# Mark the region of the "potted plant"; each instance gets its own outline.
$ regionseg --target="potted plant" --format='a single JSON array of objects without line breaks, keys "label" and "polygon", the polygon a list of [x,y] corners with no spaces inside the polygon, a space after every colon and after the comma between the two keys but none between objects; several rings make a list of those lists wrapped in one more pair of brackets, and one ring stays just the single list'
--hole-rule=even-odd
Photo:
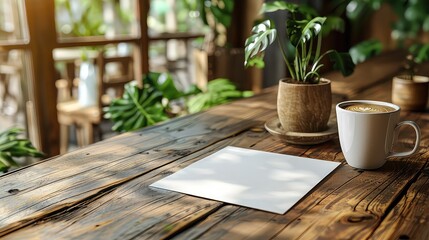
[{"label": "potted plant", "polygon": [[392,87],[392,102],[398,105],[405,110],[419,111],[425,109],[427,104],[429,85],[429,78],[425,76],[417,75],[417,66],[425,61],[429,60],[429,45],[416,44],[410,47],[410,52],[407,56],[405,66],[405,74],[398,75],[393,78]]},{"label": "potted plant", "polygon": [[[277,108],[279,118],[282,128],[287,132],[313,133],[326,130],[331,110],[332,101],[330,80],[320,77],[320,71],[323,66],[322,59],[327,56],[332,63],[333,69],[340,70],[342,74],[346,76],[352,73],[355,65],[348,53],[340,53],[334,50],[329,50],[322,53],[322,32],[327,21],[326,17],[317,16],[316,12],[308,7],[280,1],[263,4],[263,12],[285,11],[289,12],[289,17],[286,21],[287,38],[277,37],[277,30],[271,20],[264,20],[253,27],[252,34],[245,42],[245,66],[250,66],[261,63],[264,50],[276,40],[281,51],[290,76],[279,81]],[[285,40],[292,46],[293,52],[286,52]],[[336,17],[333,21],[340,22]]]},{"label": "potted plant", "polygon": [[420,111],[426,108],[429,86],[429,77],[419,75],[418,67],[423,63],[429,60],[429,44],[424,44],[422,33],[429,32],[429,24],[427,17],[429,13],[429,1],[420,0],[403,2],[393,1],[385,1],[391,6],[397,17],[392,27],[392,38],[397,42],[398,46],[408,48],[408,54],[406,58],[404,67],[405,73],[394,77],[392,83],[392,102],[400,106],[405,110]]},{"label": "potted plant", "polygon": [[[400,106],[405,110],[423,110],[426,108],[429,88],[429,81],[428,77],[419,75],[418,66],[429,60],[429,44],[423,44],[424,37],[423,34],[429,31],[429,22],[427,18],[429,11],[429,2],[421,0],[411,1],[373,0],[367,1],[353,1],[354,9],[360,9],[360,11],[349,12],[347,9],[347,16],[353,21],[361,23],[362,15],[375,10],[379,10],[382,6],[389,7],[394,13],[395,20],[391,26],[391,36],[398,49],[407,49],[407,52],[404,67],[404,71],[393,77],[392,86],[392,102]],[[353,58],[367,54],[363,50],[366,48],[358,49],[357,48],[350,52]],[[367,47],[371,48],[377,45],[382,45],[380,41],[365,42]],[[391,45],[388,41],[385,45]]]}]

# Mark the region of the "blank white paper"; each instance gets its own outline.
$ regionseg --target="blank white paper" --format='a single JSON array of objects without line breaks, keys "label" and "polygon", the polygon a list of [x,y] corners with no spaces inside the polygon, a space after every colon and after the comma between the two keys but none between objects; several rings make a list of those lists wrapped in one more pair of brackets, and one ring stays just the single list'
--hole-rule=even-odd
[{"label": "blank white paper", "polygon": [[337,167],[340,163],[261,151],[228,146],[192,164],[181,170],[150,185],[150,186],[183,193],[191,195],[271,212],[281,214],[285,213],[315,186]]}]

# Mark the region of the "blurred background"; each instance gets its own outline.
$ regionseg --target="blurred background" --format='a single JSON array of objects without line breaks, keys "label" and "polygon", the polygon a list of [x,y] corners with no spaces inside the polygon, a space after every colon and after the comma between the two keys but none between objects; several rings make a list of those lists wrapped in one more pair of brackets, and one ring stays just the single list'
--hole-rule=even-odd
[{"label": "blurred background", "polygon": [[[139,79],[148,72],[168,72],[172,77],[177,88],[187,92],[195,85],[202,89],[214,78],[228,78],[241,90],[251,90],[256,93],[276,84],[280,78],[286,76],[286,69],[278,51],[274,48],[267,51],[265,56],[266,68],[243,68],[244,43],[257,19],[264,17],[259,13],[264,0],[64,0],[0,0],[0,131],[16,126],[21,127],[36,148],[41,149],[49,157],[119,134],[111,130],[113,123],[103,120],[101,108],[88,110],[98,102],[105,100],[96,98],[100,87],[93,83],[95,78],[112,79],[120,72],[130,80]],[[382,45],[381,53],[399,50],[410,42],[419,41],[424,43],[428,42],[429,18],[428,2],[415,0],[405,1],[372,0],[350,1],[334,1],[318,0],[314,1],[289,1],[291,2],[311,5],[322,15],[334,15],[343,19],[342,32],[334,32],[324,37],[324,48],[332,48],[342,51],[349,51],[352,46],[365,40],[377,39]],[[284,25],[287,15],[278,12],[267,14],[280,26]],[[121,89],[112,91],[111,96],[122,94]]]}]

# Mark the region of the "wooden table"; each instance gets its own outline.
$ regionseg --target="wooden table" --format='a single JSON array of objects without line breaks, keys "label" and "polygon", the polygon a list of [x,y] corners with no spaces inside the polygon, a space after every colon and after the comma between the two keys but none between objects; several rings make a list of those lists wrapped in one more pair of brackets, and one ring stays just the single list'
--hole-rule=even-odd
[{"label": "wooden table", "polygon": [[[402,118],[416,121],[422,128],[421,151],[412,157],[390,159],[381,169],[369,171],[355,169],[346,164],[337,139],[315,146],[299,146],[285,144],[264,131],[264,122],[276,116],[276,88],[271,88],[252,98],[213,108],[205,112],[175,119],[167,123],[130,133],[123,134],[64,155],[45,160],[4,175],[0,177],[0,236],[6,239],[160,239],[168,238],[181,239],[273,239],[429,239],[429,172],[428,167],[429,113],[402,112]],[[280,215],[148,187],[152,183],[179,170],[228,145],[266,151],[342,162],[336,170],[284,215]],[[390,98],[390,79],[385,79],[345,97],[386,100]],[[398,144],[406,146],[412,145],[413,135],[402,134],[403,140]]]}]

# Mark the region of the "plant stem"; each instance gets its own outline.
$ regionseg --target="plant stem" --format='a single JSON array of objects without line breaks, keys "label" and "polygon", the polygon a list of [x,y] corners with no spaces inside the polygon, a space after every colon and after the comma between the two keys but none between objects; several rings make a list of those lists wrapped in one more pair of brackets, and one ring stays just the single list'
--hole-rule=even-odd
[{"label": "plant stem", "polygon": [[300,63],[299,54],[298,47],[295,52],[295,55],[294,64],[296,76],[296,80],[301,81],[302,79],[302,77],[300,75]]},{"label": "plant stem", "polygon": [[315,58],[313,59],[317,60],[319,57],[321,49],[322,42],[322,38],[321,33],[318,34],[317,45],[315,54]]},{"label": "plant stem", "polygon": [[277,41],[281,50],[282,55],[285,62],[287,66],[287,67],[292,79],[296,79],[296,75],[293,70],[288,60],[284,49],[280,41],[280,38],[277,38]]},{"label": "plant stem", "polygon": [[305,83],[305,78],[304,78],[306,70],[306,46],[305,42],[301,42],[301,50],[302,48],[301,55],[301,64],[300,69],[301,73],[301,77],[304,81]]},{"label": "plant stem", "polygon": [[317,59],[316,60],[313,65],[312,68],[312,72],[319,64],[319,63],[324,56],[334,51],[335,50],[329,50],[324,53]]}]

